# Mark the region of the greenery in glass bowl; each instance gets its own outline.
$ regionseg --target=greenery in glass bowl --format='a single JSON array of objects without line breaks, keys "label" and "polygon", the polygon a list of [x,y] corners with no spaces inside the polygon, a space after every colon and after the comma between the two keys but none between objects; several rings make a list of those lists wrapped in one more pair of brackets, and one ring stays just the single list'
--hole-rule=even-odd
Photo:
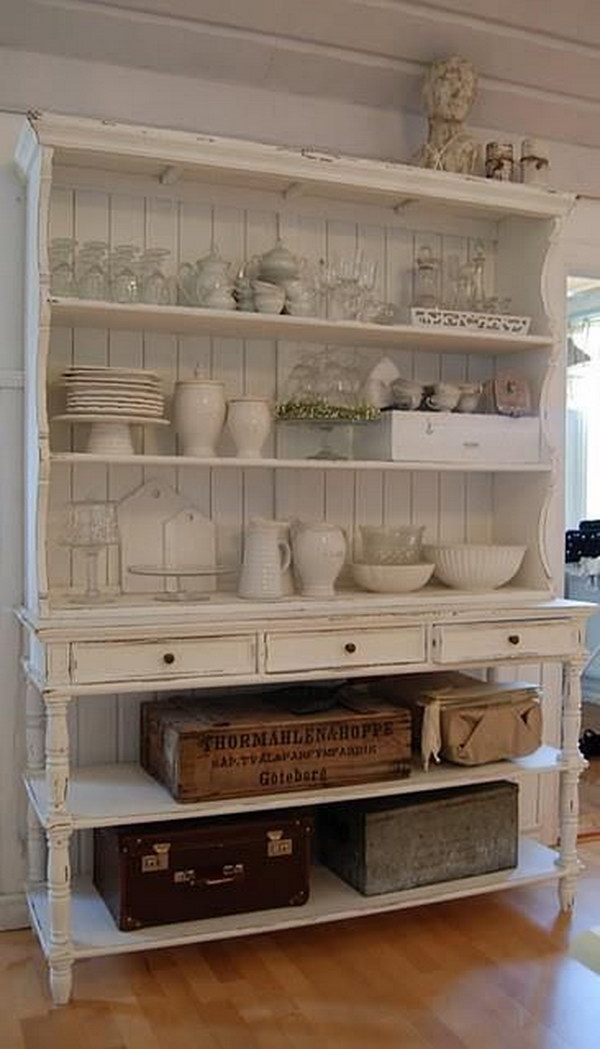
[{"label": "greenery in glass bowl", "polygon": [[358,402],[352,405],[333,404],[324,398],[316,398],[311,400],[290,399],[277,403],[275,407],[275,416],[277,420],[284,421],[341,422],[351,423],[355,422],[374,421],[380,418],[381,413],[378,408],[366,402]]}]

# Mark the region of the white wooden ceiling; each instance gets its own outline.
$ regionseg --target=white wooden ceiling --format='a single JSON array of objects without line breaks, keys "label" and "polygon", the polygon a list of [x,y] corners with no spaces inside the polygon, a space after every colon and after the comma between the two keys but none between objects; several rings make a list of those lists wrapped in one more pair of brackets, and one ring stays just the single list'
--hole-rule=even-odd
[{"label": "white wooden ceiling", "polygon": [[424,66],[435,57],[455,52],[466,55],[481,72],[480,97],[470,122],[482,126],[600,147],[600,3],[596,0],[455,0],[431,0],[426,4],[402,0],[0,0],[0,45],[202,78],[237,82],[291,93],[328,96],[376,107],[420,110],[419,85]]}]

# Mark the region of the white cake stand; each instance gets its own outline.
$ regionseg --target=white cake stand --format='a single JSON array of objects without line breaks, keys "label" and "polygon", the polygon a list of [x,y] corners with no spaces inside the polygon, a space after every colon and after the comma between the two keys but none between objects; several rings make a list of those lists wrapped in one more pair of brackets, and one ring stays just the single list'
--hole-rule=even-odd
[{"label": "white cake stand", "polygon": [[169,420],[162,418],[130,415],[88,414],[73,413],[54,416],[53,421],[71,423],[84,423],[91,424],[87,443],[86,452],[101,455],[133,455],[134,451],[130,427],[134,425],[151,426],[169,426]]},{"label": "white cake stand", "polygon": [[189,592],[181,589],[181,579],[187,577],[207,577],[230,574],[237,570],[222,566],[182,567],[136,565],[128,567],[130,574],[167,579],[167,588],[166,592],[153,595],[155,600],[172,602],[195,601],[208,601],[211,595],[207,592]]}]

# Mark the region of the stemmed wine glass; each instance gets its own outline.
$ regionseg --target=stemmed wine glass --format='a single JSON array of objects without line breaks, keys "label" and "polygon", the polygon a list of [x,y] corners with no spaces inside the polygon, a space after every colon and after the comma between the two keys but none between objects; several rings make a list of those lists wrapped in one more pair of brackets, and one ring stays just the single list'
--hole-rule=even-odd
[{"label": "stemmed wine glass", "polygon": [[112,600],[99,590],[98,567],[100,554],[110,546],[119,543],[119,535],[116,508],[112,502],[76,501],[66,505],[64,517],[61,543],[73,549],[83,549],[86,559],[86,590],[74,600],[89,604],[102,603]]}]

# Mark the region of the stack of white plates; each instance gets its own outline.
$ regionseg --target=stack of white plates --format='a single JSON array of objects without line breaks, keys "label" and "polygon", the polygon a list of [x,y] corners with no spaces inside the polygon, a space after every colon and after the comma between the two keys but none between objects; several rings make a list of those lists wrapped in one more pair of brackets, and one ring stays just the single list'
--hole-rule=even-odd
[{"label": "stack of white plates", "polygon": [[158,375],[144,369],[80,366],[69,368],[64,374],[63,379],[66,386],[66,408],[68,415],[104,415],[114,417],[120,416],[127,417],[162,418],[164,411],[164,400]]}]

